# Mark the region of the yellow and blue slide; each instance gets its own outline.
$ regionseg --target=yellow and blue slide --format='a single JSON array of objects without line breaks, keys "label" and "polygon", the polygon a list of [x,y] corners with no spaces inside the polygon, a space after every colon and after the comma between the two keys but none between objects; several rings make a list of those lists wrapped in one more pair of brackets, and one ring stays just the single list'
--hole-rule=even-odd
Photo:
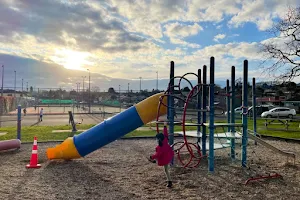
[{"label": "yellow and blue slide", "polygon": [[[46,153],[49,160],[56,159],[63,159],[68,160],[83,157],[96,150],[106,145],[127,134],[141,126],[145,125],[153,120],[157,118],[157,111],[159,103],[160,98],[164,93],[159,93],[148,98],[131,107],[126,110],[103,122],[80,134],[73,137],[69,137],[62,143],[53,148],[48,148]],[[159,114],[164,116],[167,112],[167,108],[161,105]],[[163,98],[163,103],[166,105],[167,98]]]}]

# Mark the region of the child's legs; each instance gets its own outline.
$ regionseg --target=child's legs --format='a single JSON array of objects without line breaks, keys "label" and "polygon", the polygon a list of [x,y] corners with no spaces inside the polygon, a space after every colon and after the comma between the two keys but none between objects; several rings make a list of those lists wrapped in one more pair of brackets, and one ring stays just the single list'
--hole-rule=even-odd
[{"label": "child's legs", "polygon": [[167,181],[171,181],[169,170],[169,165],[164,165],[164,171],[166,175],[167,179]]}]

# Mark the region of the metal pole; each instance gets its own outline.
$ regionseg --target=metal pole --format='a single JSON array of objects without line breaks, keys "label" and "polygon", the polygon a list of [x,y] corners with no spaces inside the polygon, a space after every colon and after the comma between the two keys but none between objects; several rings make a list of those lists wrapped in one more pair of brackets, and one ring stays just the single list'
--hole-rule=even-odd
[{"label": "metal pole", "polygon": [[[171,61],[170,66],[170,82],[169,86],[170,88],[169,93],[170,91],[170,96],[168,98],[168,107],[169,112],[168,112],[169,130],[169,144],[172,145],[173,145],[174,141],[174,106],[174,97],[172,96],[174,92],[174,61]],[[172,158],[171,164],[173,165],[173,161],[174,161]]]},{"label": "metal pole", "polygon": [[2,65],[2,83],[1,92],[1,96],[3,96],[3,92],[4,78],[4,65]]},{"label": "metal pole", "polygon": [[[231,102],[230,106],[231,112],[230,121],[233,125],[235,123],[235,109],[234,111],[235,105],[235,73],[235,68],[236,67],[232,66],[231,71]],[[231,145],[231,158],[234,159],[235,159],[235,140],[233,137],[230,141]],[[231,131],[234,135],[235,133],[235,127],[233,126],[231,127]]]},{"label": "metal pole", "polygon": [[[256,116],[257,118],[256,105],[256,95],[255,91],[256,89],[256,85],[255,78],[253,78],[252,81],[252,108],[253,112],[252,110],[253,118],[253,129],[255,137],[256,135],[257,127]],[[257,145],[257,144],[256,140],[254,144]]]},{"label": "metal pole", "polygon": [[214,80],[214,76],[215,62],[214,57],[211,57],[210,60],[210,82],[209,89],[210,87],[209,94],[209,110],[210,108],[209,117],[210,118],[209,125],[209,157],[208,161],[209,165],[209,171],[212,172],[214,171],[214,85],[215,87]]},{"label": "metal pole", "polygon": [[18,109],[17,116],[17,139],[21,140],[21,105],[18,105],[17,111]]},{"label": "metal pole", "polygon": [[[207,67],[205,64],[203,67],[203,78],[202,95],[202,106],[203,110],[206,109],[207,109],[207,84],[206,86],[207,80]],[[202,126],[202,155],[205,156],[206,154],[206,127],[204,126]],[[202,112],[202,122],[203,124],[206,123],[206,112]]]},{"label": "metal pole", "polygon": [[121,102],[120,95],[121,97],[120,93],[121,95],[120,84],[119,87],[119,98],[120,110],[121,113]]},{"label": "metal pole", "polygon": [[243,75],[243,88],[242,92],[243,102],[243,109],[242,122],[243,126],[242,139],[242,166],[245,167],[247,166],[247,139],[248,141],[247,134],[248,125],[247,127],[248,119],[247,120],[248,105],[248,61],[246,60],[244,60]]},{"label": "metal pole", "polygon": [[129,87],[130,83],[128,83],[128,91],[129,103],[131,102],[131,98],[129,92]]},{"label": "metal pole", "polygon": [[16,71],[14,71],[15,76],[14,83],[14,96],[16,99]]},{"label": "metal pole", "polygon": [[[227,115],[227,122],[229,125],[230,121],[230,99],[231,95],[230,90],[230,84],[228,78],[226,81],[226,99]],[[230,132],[231,129],[228,125],[227,130],[227,132]]]},{"label": "metal pole", "polygon": [[90,71],[88,68],[89,74],[89,113],[91,113],[91,97],[90,84]]},{"label": "metal pole", "polygon": [[197,138],[198,136],[197,142],[199,146],[200,141],[201,143],[200,134],[201,130],[201,126],[198,125],[201,123],[201,110],[200,112],[201,106],[201,91],[200,93],[201,87],[201,69],[198,69],[198,86],[197,91],[198,89],[197,93],[198,91],[197,100],[197,110],[198,108],[197,117],[197,124],[198,122],[197,131]]},{"label": "metal pole", "polygon": [[38,103],[39,101],[39,87],[38,89],[38,93],[37,97],[36,106],[38,107],[37,111],[38,121],[40,121],[40,116],[39,112],[40,108]]},{"label": "metal pole", "polygon": [[141,81],[142,77],[139,77],[140,81],[140,93],[141,91]]},{"label": "metal pole", "polygon": [[23,93],[23,82],[24,80],[22,78],[22,95]]},{"label": "metal pole", "polygon": [[157,77],[156,86],[158,92],[158,70],[157,72]]}]

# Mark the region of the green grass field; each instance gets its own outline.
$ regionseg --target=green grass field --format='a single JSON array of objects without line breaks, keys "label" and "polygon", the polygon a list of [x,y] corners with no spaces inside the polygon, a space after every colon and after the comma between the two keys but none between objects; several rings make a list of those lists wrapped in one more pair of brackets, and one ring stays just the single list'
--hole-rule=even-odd
[{"label": "green grass field", "polygon": [[[71,130],[71,126],[67,125],[62,126],[44,126],[22,127],[21,138],[22,142],[32,142],[34,136],[38,136],[38,141],[48,141],[63,140],[70,136],[70,132],[51,133],[54,130]],[[291,122],[289,128],[292,131],[278,130],[267,130],[264,126],[264,120],[259,119],[257,122],[257,132],[262,135],[278,137],[285,138],[293,138],[300,139],[300,133],[299,122]],[[7,132],[7,134],[0,136],[0,141],[3,140],[12,139],[16,138],[17,132],[16,127],[3,127],[5,128],[0,128],[0,132]],[[148,129],[150,130],[136,130],[124,136],[126,137],[149,136],[155,136],[155,131]],[[77,125],[77,129],[81,129],[83,130],[88,129],[94,126],[94,124],[87,125]],[[248,119],[248,129],[253,129],[253,121]],[[269,128],[280,129],[285,128],[281,125],[273,125]],[[182,130],[181,126],[175,126],[175,131],[180,131]],[[215,132],[224,132],[223,128],[217,128]],[[196,130],[196,127],[187,127],[187,130]],[[241,123],[241,121],[237,119],[236,123]],[[77,132],[78,135],[81,132]],[[225,122],[223,121],[217,121],[220,122]]]}]

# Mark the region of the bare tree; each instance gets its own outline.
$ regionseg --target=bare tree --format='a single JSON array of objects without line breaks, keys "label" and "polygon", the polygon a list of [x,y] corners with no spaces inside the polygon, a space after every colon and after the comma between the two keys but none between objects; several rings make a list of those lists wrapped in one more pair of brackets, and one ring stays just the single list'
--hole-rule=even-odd
[{"label": "bare tree", "polygon": [[273,62],[272,65],[267,67],[266,70],[271,73],[277,73],[277,78],[284,81],[288,80],[289,81],[294,78],[300,75],[300,7],[295,8],[290,8],[285,18],[274,25],[270,31],[275,36],[267,40],[262,44],[262,50],[264,54],[265,61],[264,64],[269,63],[269,61]]}]

